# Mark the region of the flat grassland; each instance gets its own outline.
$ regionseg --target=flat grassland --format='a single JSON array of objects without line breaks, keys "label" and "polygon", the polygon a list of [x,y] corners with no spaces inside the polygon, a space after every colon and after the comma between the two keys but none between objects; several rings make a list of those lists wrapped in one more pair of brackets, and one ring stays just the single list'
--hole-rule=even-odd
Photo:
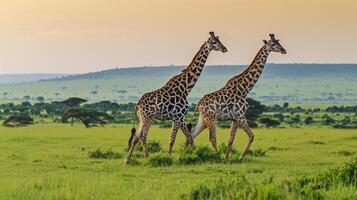
[{"label": "flat grassland", "polygon": [[[273,177],[274,182],[288,181],[304,175],[311,176],[324,169],[338,166],[354,157],[357,151],[357,137],[356,130],[348,130],[321,128],[293,128],[267,129],[261,128],[253,130],[256,138],[251,148],[268,150],[265,157],[248,157],[244,162],[231,164],[215,163],[208,163],[192,165],[180,165],[176,163],[168,167],[150,167],[143,164],[135,166],[123,166],[123,159],[93,159],[88,156],[88,152],[99,148],[119,152],[124,158],[126,154],[125,149],[130,131],[130,125],[112,125],[102,128],[95,128],[87,129],[79,125],[72,126],[59,124],[39,124],[34,126],[22,128],[8,128],[0,127],[0,199],[148,199],[178,199],[182,194],[186,194],[194,186],[201,184],[210,184],[230,174],[242,173],[251,183],[260,183]],[[169,138],[169,130],[153,126],[150,130],[148,138],[160,142],[165,151]],[[246,135],[239,129],[234,146],[241,152],[247,141]],[[195,141],[198,146],[209,145],[208,132],[204,131]],[[218,129],[218,143],[227,143],[229,129]],[[185,140],[182,133],[179,133],[173,157],[177,157],[179,149]],[[145,163],[145,159],[139,159],[140,162]]]}]

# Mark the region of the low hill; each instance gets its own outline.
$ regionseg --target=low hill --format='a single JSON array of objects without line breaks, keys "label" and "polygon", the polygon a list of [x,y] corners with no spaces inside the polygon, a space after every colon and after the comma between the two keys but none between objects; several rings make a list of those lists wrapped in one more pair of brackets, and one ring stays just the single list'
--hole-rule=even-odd
[{"label": "low hill", "polygon": [[41,80],[51,79],[65,77],[63,76],[68,76],[68,74],[0,74],[0,84],[10,83],[14,83],[31,82]]},{"label": "low hill", "polygon": [[[38,96],[44,96],[48,101],[55,100],[60,100],[72,96],[78,96],[92,101],[107,100],[122,102],[136,102],[139,97],[145,93],[161,87],[173,75],[181,72],[184,66],[163,66],[156,67],[119,68],[77,75],[73,75],[23,84],[4,84],[0,85],[0,100],[20,100],[26,95],[30,96],[34,99]],[[354,104],[357,100],[357,64],[267,64],[264,70],[264,73],[249,96],[267,104],[272,103],[280,103],[285,102],[311,104],[311,103],[346,104]],[[218,65],[214,66],[207,66],[204,70],[200,78],[189,97],[190,102],[195,102],[205,94],[212,92],[222,87],[231,77],[240,73],[246,67],[239,65]]]}]

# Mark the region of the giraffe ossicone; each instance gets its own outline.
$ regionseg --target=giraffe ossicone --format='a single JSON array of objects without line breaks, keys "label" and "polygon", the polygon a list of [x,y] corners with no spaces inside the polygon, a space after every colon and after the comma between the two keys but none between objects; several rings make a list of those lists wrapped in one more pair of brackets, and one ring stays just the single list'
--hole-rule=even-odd
[{"label": "giraffe ossicone", "polygon": [[[210,37],[200,48],[188,66],[180,73],[171,78],[164,86],[154,91],[144,94],[137,103],[133,112],[133,128],[131,132],[131,136],[128,142],[128,154],[124,162],[126,164],[128,163],[135,147],[135,146],[140,140],[142,144],[145,158],[148,154],[146,140],[149,129],[154,119],[172,119],[172,124],[171,135],[168,150],[170,154],[179,128],[181,129],[185,135],[189,144],[193,147],[193,140],[190,132],[184,120],[188,110],[188,104],[187,97],[197,81],[205,65],[207,59],[211,51],[216,51],[227,52],[227,48],[223,45],[217,36],[215,36],[214,32],[210,32]],[[138,113],[140,122],[139,128],[136,132],[135,125],[135,121],[136,113]]]},{"label": "giraffe ossicone", "polygon": [[228,80],[224,87],[212,93],[205,95],[198,103],[196,108],[199,112],[199,118],[194,131],[193,130],[192,137],[194,138],[206,128],[209,128],[209,137],[213,147],[217,152],[218,150],[216,142],[216,129],[217,121],[222,120],[232,120],[231,129],[226,154],[226,158],[228,158],[231,151],[235,135],[238,127],[242,128],[247,134],[249,139],[244,151],[242,154],[241,159],[243,159],[249,150],[250,146],[254,139],[253,133],[250,129],[245,116],[246,110],[248,109],[247,96],[254,86],[262,73],[269,54],[271,52],[279,52],[286,55],[286,51],[275,37],[274,34],[270,34],[270,41],[263,40],[264,44],[259,51],[250,65],[240,74]]}]

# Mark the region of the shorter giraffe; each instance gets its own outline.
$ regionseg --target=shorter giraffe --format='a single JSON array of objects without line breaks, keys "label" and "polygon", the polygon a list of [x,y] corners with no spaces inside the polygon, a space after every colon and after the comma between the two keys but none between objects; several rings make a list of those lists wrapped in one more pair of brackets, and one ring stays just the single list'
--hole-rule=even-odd
[{"label": "shorter giraffe", "polygon": [[258,80],[262,72],[269,54],[271,52],[279,52],[286,55],[286,50],[281,45],[278,40],[276,40],[273,34],[270,34],[271,39],[268,41],[264,40],[264,46],[261,48],[251,64],[240,74],[230,79],[223,88],[215,92],[206,95],[199,101],[195,112],[199,109],[199,120],[192,135],[193,139],[194,138],[207,127],[209,130],[209,137],[215,151],[218,151],[216,141],[216,126],[218,120],[232,120],[231,128],[228,145],[226,153],[226,158],[228,158],[231,151],[235,135],[238,127],[242,128],[245,131],[249,138],[248,144],[247,144],[241,157],[242,161],[249,150],[250,146],[254,139],[254,136],[248,125],[245,115],[245,113],[248,108],[248,104],[246,98]]},{"label": "shorter giraffe", "polygon": [[173,121],[172,126],[171,135],[169,143],[169,153],[171,153],[178,130],[181,129],[186,136],[188,143],[193,147],[193,140],[188,125],[184,122],[184,118],[188,110],[188,104],[187,97],[197,81],[205,65],[207,59],[211,51],[216,51],[227,52],[227,48],[221,43],[218,37],[214,35],[214,32],[210,32],[210,36],[207,41],[204,42],[192,60],[192,62],[179,74],[173,77],[162,87],[154,91],[144,94],[139,100],[135,107],[133,114],[133,126],[135,126],[135,120],[136,112],[138,112],[140,123],[138,131],[133,127],[128,144],[128,155],[123,163],[127,164],[137,143],[140,140],[142,144],[145,158],[148,154],[146,140],[149,129],[154,119],[170,119]]}]

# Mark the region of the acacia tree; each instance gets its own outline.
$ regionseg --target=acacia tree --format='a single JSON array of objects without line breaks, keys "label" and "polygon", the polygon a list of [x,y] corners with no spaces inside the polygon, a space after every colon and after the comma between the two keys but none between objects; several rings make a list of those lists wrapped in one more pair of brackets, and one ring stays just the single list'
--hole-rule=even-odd
[{"label": "acacia tree", "polygon": [[[56,104],[61,104],[66,106],[65,111],[72,108],[77,108],[81,105],[80,104],[87,102],[87,100],[77,97],[71,97],[63,101],[57,102],[52,102]],[[73,117],[71,117],[71,126],[73,126]]]},{"label": "acacia tree", "polygon": [[87,100],[77,97],[71,97],[63,101],[57,102],[55,103],[59,103],[64,104],[71,108],[79,107],[80,104],[87,102]]},{"label": "acacia tree", "polygon": [[258,118],[266,109],[266,107],[260,103],[261,102],[255,100],[251,98],[248,98],[247,101],[249,105],[249,107],[247,111],[246,112],[246,116],[248,123],[250,127],[257,127],[257,123],[255,122]]},{"label": "acacia tree", "polygon": [[102,126],[107,123],[105,120],[110,120],[111,118],[110,116],[105,113],[92,110],[88,110],[79,108],[70,108],[72,109],[68,109],[62,116],[62,121],[63,123],[67,122],[68,118],[76,118],[80,120],[85,126],[87,128],[100,125]]},{"label": "acacia tree", "polygon": [[29,116],[24,114],[17,114],[15,115],[9,116],[3,123],[4,126],[9,127],[18,127],[30,125],[34,124],[34,120]]}]

